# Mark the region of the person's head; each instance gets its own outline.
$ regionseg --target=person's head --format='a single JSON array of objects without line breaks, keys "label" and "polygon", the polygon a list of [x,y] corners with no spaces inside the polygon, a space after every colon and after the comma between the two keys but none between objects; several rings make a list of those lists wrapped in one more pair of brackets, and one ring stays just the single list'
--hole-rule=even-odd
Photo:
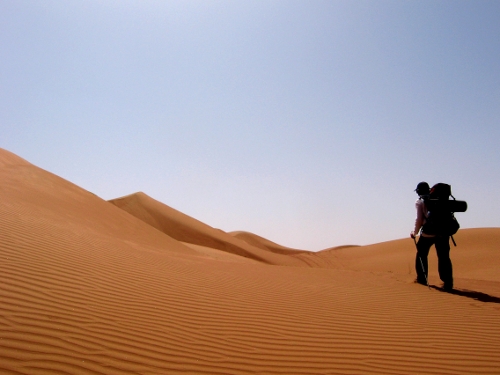
[{"label": "person's head", "polygon": [[427,182],[420,182],[417,186],[415,190],[416,192],[419,196],[428,195],[430,192],[430,188]]}]

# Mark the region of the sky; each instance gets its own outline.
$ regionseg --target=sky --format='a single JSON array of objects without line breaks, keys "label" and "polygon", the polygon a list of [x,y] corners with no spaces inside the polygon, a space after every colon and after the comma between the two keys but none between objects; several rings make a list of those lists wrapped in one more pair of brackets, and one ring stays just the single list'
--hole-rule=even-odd
[{"label": "sky", "polygon": [[282,245],[314,251],[347,244],[369,244],[409,237],[415,219],[415,187],[419,181],[451,183],[455,198],[468,201],[468,212],[455,214],[462,228],[500,227],[500,1],[427,0],[229,1],[79,0],[53,1],[0,0],[0,146],[106,200],[140,191],[217,229],[250,231]]}]

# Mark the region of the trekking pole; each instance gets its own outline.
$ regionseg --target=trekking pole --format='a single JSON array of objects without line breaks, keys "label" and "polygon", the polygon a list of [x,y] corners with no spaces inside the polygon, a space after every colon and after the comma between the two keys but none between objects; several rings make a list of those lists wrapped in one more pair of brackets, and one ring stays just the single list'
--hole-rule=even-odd
[{"label": "trekking pole", "polygon": [[[426,279],[426,284],[430,290],[430,287],[427,276],[425,272],[425,270],[422,259],[421,258],[419,254],[418,257],[419,258],[423,273],[424,273],[425,281]],[[418,248],[417,243],[415,237],[413,237],[414,242],[417,250],[417,255],[418,253]]]},{"label": "trekking pole", "polygon": [[453,237],[454,236],[450,236],[453,243],[455,247],[457,246],[455,241]]}]

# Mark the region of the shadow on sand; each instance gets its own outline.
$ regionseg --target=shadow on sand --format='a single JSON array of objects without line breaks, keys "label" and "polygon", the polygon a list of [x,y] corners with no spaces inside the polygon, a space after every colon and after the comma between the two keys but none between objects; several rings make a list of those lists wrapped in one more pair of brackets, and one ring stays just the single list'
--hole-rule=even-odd
[{"label": "shadow on sand", "polygon": [[441,292],[457,295],[473,299],[481,302],[498,303],[500,304],[500,298],[486,294],[481,292],[473,291],[465,289],[460,289],[446,290],[442,288],[437,286],[431,285],[430,287]]}]

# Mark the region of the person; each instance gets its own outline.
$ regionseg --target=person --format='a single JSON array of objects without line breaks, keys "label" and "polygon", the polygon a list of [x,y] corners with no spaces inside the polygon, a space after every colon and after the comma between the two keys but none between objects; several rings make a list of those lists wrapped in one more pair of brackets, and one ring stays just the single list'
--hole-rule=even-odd
[{"label": "person", "polygon": [[424,200],[430,193],[430,189],[427,182],[420,182],[415,190],[419,197],[415,204],[417,212],[413,231],[410,233],[410,237],[414,239],[420,234],[417,244],[417,252],[415,262],[416,273],[417,275],[416,282],[424,285],[428,285],[427,279],[428,273],[428,254],[433,244],[435,247],[438,259],[438,270],[440,278],[443,282],[443,289],[448,290],[453,290],[453,282],[452,265],[449,253],[450,253],[449,236],[427,234],[425,231],[425,223],[428,216],[428,210]]}]

